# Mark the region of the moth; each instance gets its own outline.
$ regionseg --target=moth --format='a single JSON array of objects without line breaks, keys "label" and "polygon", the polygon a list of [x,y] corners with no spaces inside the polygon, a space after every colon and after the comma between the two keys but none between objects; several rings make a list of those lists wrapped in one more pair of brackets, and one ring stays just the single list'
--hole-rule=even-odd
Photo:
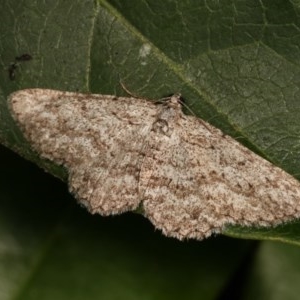
[{"label": "moth", "polygon": [[69,175],[69,189],[79,201],[92,213],[98,213],[104,216],[141,208],[145,216],[166,235],[180,239],[193,238],[200,240],[220,231],[228,224],[247,226],[272,226],[300,217],[300,184],[295,178],[249,150],[229,136],[199,118],[183,114],[179,95],[173,95],[161,104],[131,97],[119,97],[108,95],[85,94],[44,89],[28,89],[15,92],[9,96],[9,104],[13,117],[34,150],[41,156],[67,168]]}]

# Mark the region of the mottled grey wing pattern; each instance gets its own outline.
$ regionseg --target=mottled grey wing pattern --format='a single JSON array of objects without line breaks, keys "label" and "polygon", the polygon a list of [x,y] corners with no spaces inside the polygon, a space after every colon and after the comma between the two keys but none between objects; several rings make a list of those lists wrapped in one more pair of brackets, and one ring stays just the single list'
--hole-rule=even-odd
[{"label": "mottled grey wing pattern", "polygon": [[47,97],[38,89],[21,91],[17,93],[18,101],[13,94],[11,102],[12,107],[27,139],[31,142],[35,150],[42,156],[67,167],[69,171],[69,185],[70,189],[82,203],[86,205],[91,212],[97,212],[105,215],[117,213],[136,208],[140,201],[138,193],[138,185],[140,166],[144,156],[145,140],[157,115],[157,107],[152,103],[131,98],[117,98],[112,96],[92,95],[46,90]]},{"label": "mottled grey wing pattern", "polygon": [[148,174],[147,179],[143,183],[145,213],[157,228],[161,229],[166,235],[180,238],[193,238],[202,239],[209,236],[214,232],[220,232],[226,224],[236,224],[248,226],[271,226],[300,216],[300,195],[299,182],[283,171],[250,151],[230,137],[225,135],[219,130],[201,120],[194,117],[184,115],[178,110],[178,116],[161,117],[171,130],[171,136],[164,134],[159,130],[151,130],[149,141],[148,150],[151,155],[142,167],[141,174]]},{"label": "mottled grey wing pattern", "polygon": [[164,234],[182,239],[187,238],[203,239],[215,232],[220,232],[226,224],[265,226],[271,226],[300,217],[300,184],[296,179],[250,151],[217,129],[197,118],[183,115],[178,95],[171,97],[165,104],[157,106],[142,99],[128,98],[120,98],[102,95],[88,95],[48,90],[32,89],[13,93],[10,97],[10,105],[14,117],[18,122],[25,136],[40,155],[68,168],[70,189],[81,203],[85,204],[91,212],[107,215],[134,209],[141,203],[145,214]]}]

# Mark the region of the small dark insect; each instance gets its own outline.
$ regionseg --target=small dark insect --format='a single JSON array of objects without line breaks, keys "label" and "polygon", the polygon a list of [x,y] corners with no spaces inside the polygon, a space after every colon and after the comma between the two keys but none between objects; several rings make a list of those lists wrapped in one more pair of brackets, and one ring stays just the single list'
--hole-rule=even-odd
[{"label": "small dark insect", "polygon": [[8,70],[10,80],[15,80],[15,71],[17,68],[17,64],[15,63],[11,63],[11,64]]},{"label": "small dark insect", "polygon": [[28,61],[32,59],[32,56],[30,54],[26,53],[15,57],[15,62],[11,63],[9,68],[8,69],[9,76],[10,80],[15,80],[16,75],[15,72],[15,71],[18,67],[21,62],[23,62]]},{"label": "small dark insect", "polygon": [[32,56],[30,54],[24,53],[26,54],[23,54],[14,58],[16,59],[14,60],[19,61],[28,61],[32,59]]}]

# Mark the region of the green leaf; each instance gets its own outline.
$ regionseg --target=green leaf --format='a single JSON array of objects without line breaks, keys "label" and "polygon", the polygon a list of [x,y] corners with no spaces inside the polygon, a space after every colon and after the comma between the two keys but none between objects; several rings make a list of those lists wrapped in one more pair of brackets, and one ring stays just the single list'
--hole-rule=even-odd
[{"label": "green leaf", "polygon": [[[300,128],[299,83],[300,40],[299,29],[299,2],[277,0],[189,1],[91,1],[4,1],[1,5],[0,90],[0,139],[3,144],[38,164],[54,175],[66,180],[66,172],[62,168],[41,160],[31,150],[13,121],[7,107],[7,96],[12,92],[23,88],[35,87],[119,95],[126,94],[120,85],[120,81],[133,93],[143,97],[155,99],[180,91],[193,113],[233,136],[294,176],[299,177]],[[179,273],[184,283],[185,295],[213,299],[220,291],[241,259],[230,260],[240,252],[231,250],[245,243],[220,237],[199,243],[190,242],[181,244],[160,236],[158,231],[153,236],[153,244],[165,254],[156,260],[146,239],[153,229],[142,224],[141,217],[132,215],[110,219],[89,215],[64,193],[54,195],[48,185],[39,183],[40,175],[32,176],[31,171],[22,178],[18,165],[25,163],[14,158],[3,162],[3,174],[12,173],[12,177],[4,176],[0,181],[1,243],[6,246],[0,252],[0,272],[4,288],[0,288],[1,299],[45,299],[53,297],[64,299],[72,297],[82,299],[82,289],[94,293],[84,298],[96,299],[99,293],[108,299],[111,294],[117,296],[118,288],[123,285],[121,295],[150,298],[165,294],[182,296],[179,291]],[[267,239],[299,244],[299,221],[267,229],[231,227],[225,230],[227,235],[243,238]],[[29,53],[34,59],[18,63],[15,67],[15,80],[10,80],[9,73],[16,56]],[[220,256],[215,251],[228,245],[228,268],[215,258]],[[191,256],[193,261],[187,268],[177,264],[182,256]],[[210,286],[204,278],[203,263],[211,271]],[[147,246],[131,247],[132,239],[140,239]],[[6,191],[10,187],[20,191],[12,196]],[[35,190],[40,189],[40,193],[25,194],[28,188]],[[114,268],[112,257],[119,257]],[[146,262],[157,262],[157,269]],[[178,278],[167,278],[177,272]],[[152,270],[147,277],[145,267]],[[181,254],[168,257],[174,251]],[[155,274],[164,278],[163,284]],[[194,282],[188,281],[191,273]],[[120,258],[117,249],[123,254]],[[73,269],[69,273],[65,268]]]},{"label": "green leaf", "polygon": [[288,245],[279,244],[277,243],[266,242],[259,247],[257,253],[253,258],[253,262],[250,268],[249,275],[244,287],[242,299],[273,300],[277,300],[286,299],[291,300],[298,299],[300,291],[299,282],[300,276],[299,272],[300,262],[300,254],[298,248]]}]

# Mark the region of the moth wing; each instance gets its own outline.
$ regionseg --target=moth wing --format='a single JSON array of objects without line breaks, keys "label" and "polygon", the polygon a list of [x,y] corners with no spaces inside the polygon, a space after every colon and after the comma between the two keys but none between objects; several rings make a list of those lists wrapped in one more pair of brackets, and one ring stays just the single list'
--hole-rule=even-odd
[{"label": "moth wing", "polygon": [[79,201],[86,205],[91,212],[97,212],[103,215],[117,213],[136,208],[140,201],[138,193],[138,177],[143,156],[146,138],[157,113],[155,105],[140,99],[128,98],[117,98],[112,96],[90,95],[50,90],[31,89],[13,93],[10,99],[10,104],[14,117],[20,125],[26,138],[30,141],[34,148],[40,155],[66,167],[69,172],[69,188],[77,197]]},{"label": "moth wing", "polygon": [[190,116],[183,116],[178,123],[171,125],[175,128],[170,136],[163,134],[158,131],[152,131],[149,140],[149,155],[144,161],[141,172],[143,179],[140,184],[140,188],[143,192],[143,205],[146,215],[156,227],[162,230],[165,235],[180,238],[191,238],[202,239],[222,230],[226,225],[231,224],[251,226],[271,226],[300,216],[300,184],[296,179],[250,151],[230,137],[203,121]]}]

